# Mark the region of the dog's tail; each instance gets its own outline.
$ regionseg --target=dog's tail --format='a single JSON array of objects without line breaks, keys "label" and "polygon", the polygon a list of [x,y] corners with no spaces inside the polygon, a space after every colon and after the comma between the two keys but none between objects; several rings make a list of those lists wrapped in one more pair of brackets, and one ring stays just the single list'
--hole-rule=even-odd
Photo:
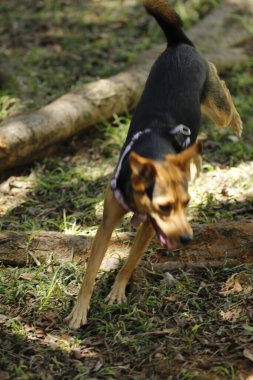
[{"label": "dog's tail", "polygon": [[194,46],[192,42],[188,38],[185,34],[182,28],[183,27],[183,23],[180,17],[167,1],[169,0],[143,0],[143,4],[146,9],[156,20],[160,26],[163,31],[165,35],[169,46],[175,46],[181,43],[185,43],[189,45]]}]

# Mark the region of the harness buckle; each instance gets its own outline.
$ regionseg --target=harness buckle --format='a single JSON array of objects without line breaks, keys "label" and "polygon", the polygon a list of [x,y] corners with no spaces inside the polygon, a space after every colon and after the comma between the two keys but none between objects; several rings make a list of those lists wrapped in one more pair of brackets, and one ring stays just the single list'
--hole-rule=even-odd
[{"label": "harness buckle", "polygon": [[180,124],[176,126],[170,133],[173,135],[182,134],[180,135],[186,136],[184,140],[185,141],[182,141],[180,145],[185,149],[186,148],[190,145],[190,141],[191,131],[188,127],[183,124]]},{"label": "harness buckle", "polygon": [[180,131],[183,135],[187,136],[190,136],[191,134],[191,133],[190,129],[186,126],[182,124],[178,126],[182,129]]}]

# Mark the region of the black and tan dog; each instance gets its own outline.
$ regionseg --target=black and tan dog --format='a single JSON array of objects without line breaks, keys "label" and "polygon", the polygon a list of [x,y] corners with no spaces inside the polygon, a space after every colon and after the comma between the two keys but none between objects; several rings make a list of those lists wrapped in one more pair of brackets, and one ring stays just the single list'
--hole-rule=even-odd
[{"label": "black and tan dog", "polygon": [[119,162],[105,196],[103,220],[94,240],[85,278],[81,287],[76,304],[67,319],[71,328],[76,329],[87,322],[87,314],[96,276],[105,253],[113,230],[128,211],[132,211],[140,218],[141,223],[127,261],[118,274],[107,300],[111,303],[116,302],[121,303],[126,300],[125,289],[129,279],[155,232],[156,232],[162,244],[169,248],[175,247],[178,242],[186,243],[192,239],[193,233],[186,216],[186,210],[189,199],[187,187],[187,175],[190,162],[197,159],[201,149],[200,143],[195,143],[201,123],[201,107],[219,127],[228,127],[239,136],[241,134],[242,123],[225,83],[219,79],[214,65],[206,61],[196,50],[182,29],[182,21],[166,0],[143,0],[144,5],[148,12],[153,15],[165,34],[169,46],[158,58],[152,68],[139,104],[133,116],[127,137],[121,153]]}]

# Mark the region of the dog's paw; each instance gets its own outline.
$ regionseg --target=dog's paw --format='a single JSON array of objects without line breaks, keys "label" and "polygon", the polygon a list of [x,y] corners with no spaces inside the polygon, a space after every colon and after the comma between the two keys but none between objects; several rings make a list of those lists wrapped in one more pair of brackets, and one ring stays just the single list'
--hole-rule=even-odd
[{"label": "dog's paw", "polygon": [[126,286],[121,286],[114,284],[111,291],[110,292],[106,298],[105,301],[111,304],[115,303],[122,304],[126,302],[125,287]]},{"label": "dog's paw", "polygon": [[70,329],[75,330],[79,329],[82,326],[87,324],[87,316],[88,308],[87,306],[82,304],[77,301],[73,309],[69,315],[65,319],[66,323],[67,322]]},{"label": "dog's paw", "polygon": [[243,124],[241,119],[239,113],[235,110],[230,122],[229,126],[228,126],[232,131],[235,134],[239,137],[241,136],[243,128]]},{"label": "dog's paw", "polygon": [[187,179],[193,183],[195,183],[195,182],[200,175],[201,171],[202,161],[202,159],[200,155],[195,156],[190,162],[189,168],[187,174]]}]

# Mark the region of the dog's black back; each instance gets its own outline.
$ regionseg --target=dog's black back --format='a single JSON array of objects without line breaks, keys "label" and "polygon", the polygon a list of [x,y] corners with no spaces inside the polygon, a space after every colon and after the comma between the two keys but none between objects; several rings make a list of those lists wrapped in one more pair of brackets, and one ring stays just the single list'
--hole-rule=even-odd
[{"label": "dog's black back", "polygon": [[[190,144],[193,144],[196,140],[200,126],[201,118],[201,102],[205,94],[205,85],[208,75],[208,64],[197,51],[191,41],[185,34],[182,28],[183,24],[181,19],[168,2],[168,0],[142,0],[147,11],[155,18],[165,35],[167,42],[167,48],[157,59],[152,68],[146,83],[142,96],[133,116],[125,143],[122,152],[135,134],[140,131],[147,129],[151,129],[153,131],[152,135],[142,137],[142,145],[148,144],[148,149],[144,152],[142,147],[135,146],[135,151],[151,158],[159,159],[169,151],[179,152],[183,148],[174,143],[170,133],[176,126],[182,124],[188,127],[191,131]],[[167,149],[165,142],[158,141],[160,135],[167,140]],[[155,147],[155,142],[158,146],[162,145],[160,150]],[[149,139],[154,140],[153,147]]]},{"label": "dog's black back", "polygon": [[207,63],[193,47],[184,43],[182,43],[177,46],[165,50],[156,61],[152,68],[141,98],[132,118],[126,141],[127,145],[134,134],[141,130],[149,129],[153,130],[165,128],[168,133],[179,124],[185,124],[191,131],[191,143],[195,142],[200,127],[201,115],[201,102],[208,71]]},{"label": "dog's black back", "polygon": [[[201,120],[201,102],[205,95],[205,86],[208,76],[208,64],[197,51],[182,29],[182,22],[180,18],[166,0],[142,0],[149,13],[153,15],[164,32],[168,43],[166,50],[158,57],[151,70],[139,103],[133,115],[125,143],[121,152],[121,156],[131,142],[134,135],[141,131],[150,130],[152,132],[143,134],[130,148],[141,156],[155,160],[163,160],[165,155],[169,153],[179,153],[185,146],[179,143],[177,136],[171,132],[180,124],[189,128],[191,132],[189,146],[195,142],[199,131]],[[130,177],[130,169],[128,155],[120,165],[122,165],[118,180],[118,187],[121,191],[125,199],[129,199]]]}]

